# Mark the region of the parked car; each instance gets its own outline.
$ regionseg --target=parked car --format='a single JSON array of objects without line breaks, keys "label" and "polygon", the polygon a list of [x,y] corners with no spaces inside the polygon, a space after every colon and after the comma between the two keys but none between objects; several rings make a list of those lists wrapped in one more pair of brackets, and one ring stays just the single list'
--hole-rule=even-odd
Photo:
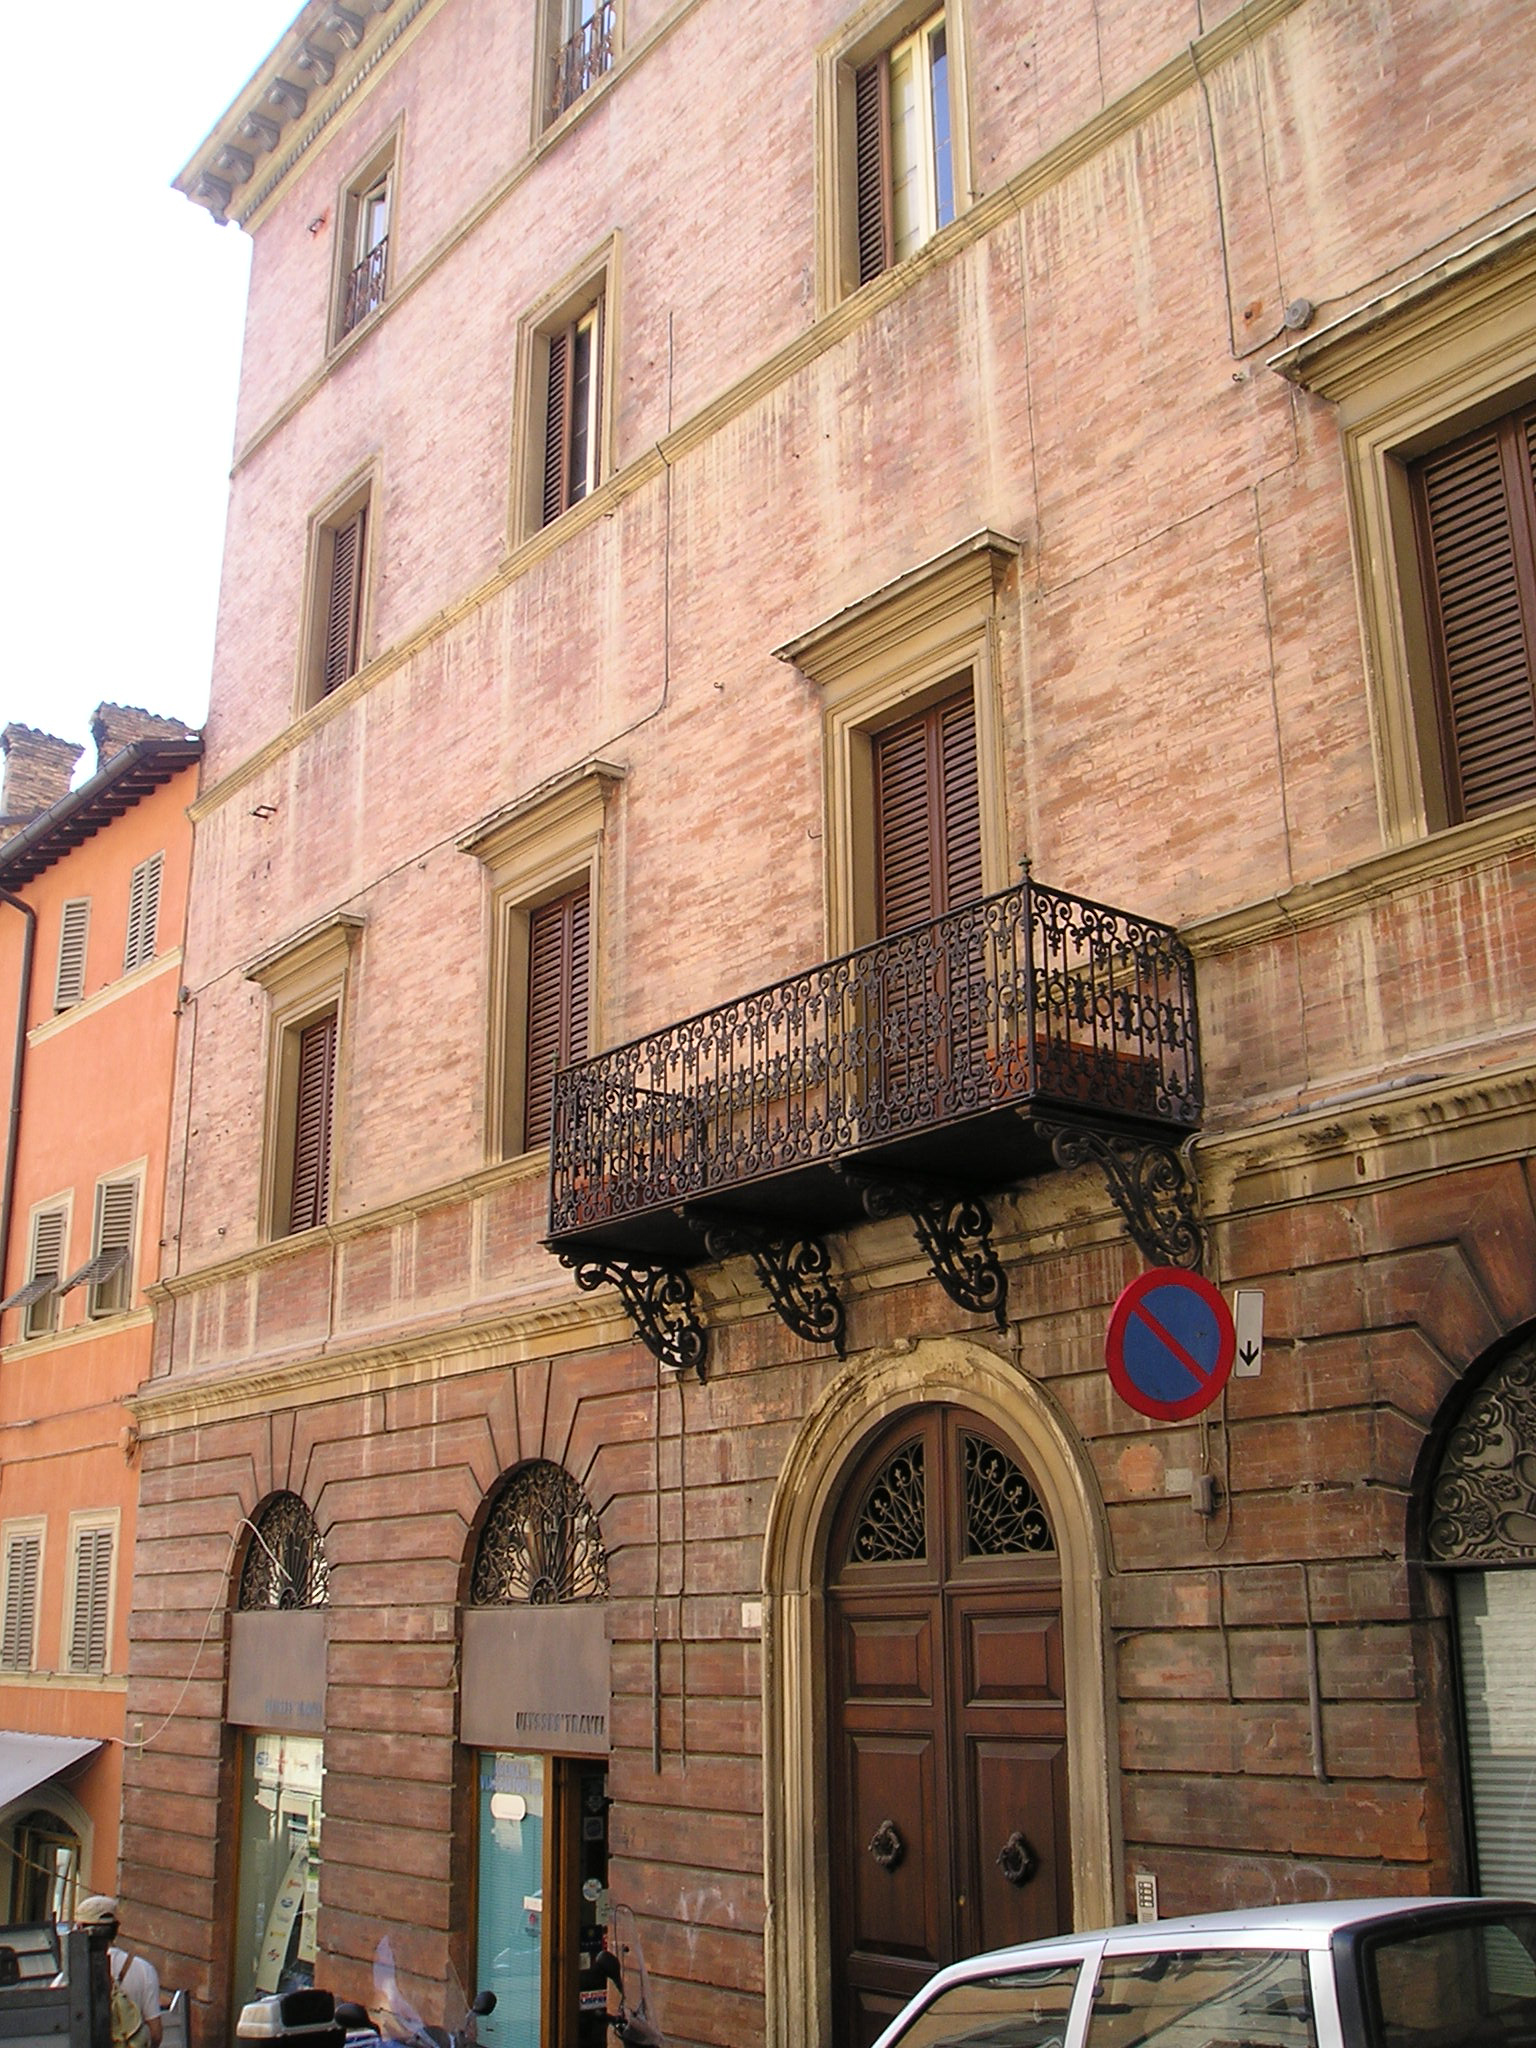
[{"label": "parked car", "polygon": [[1536,2048],[1536,1902],[1400,1898],[1333,1902],[1194,1916],[1058,1938],[982,1955],[941,1970],[879,2037],[880,2048],[1152,2048]]}]

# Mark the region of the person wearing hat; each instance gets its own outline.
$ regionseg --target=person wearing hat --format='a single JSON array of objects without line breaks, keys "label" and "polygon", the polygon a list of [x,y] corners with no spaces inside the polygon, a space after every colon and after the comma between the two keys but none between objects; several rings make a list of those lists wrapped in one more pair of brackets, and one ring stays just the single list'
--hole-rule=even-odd
[{"label": "person wearing hat", "polygon": [[136,2004],[148,2033],[150,2048],[160,2048],[163,2026],[158,1974],[149,1961],[115,1944],[120,1916],[117,1899],[102,1895],[92,1895],[81,1901],[76,1911],[75,1921],[78,1926],[110,1927],[109,1970],[114,1990],[120,1990]]}]

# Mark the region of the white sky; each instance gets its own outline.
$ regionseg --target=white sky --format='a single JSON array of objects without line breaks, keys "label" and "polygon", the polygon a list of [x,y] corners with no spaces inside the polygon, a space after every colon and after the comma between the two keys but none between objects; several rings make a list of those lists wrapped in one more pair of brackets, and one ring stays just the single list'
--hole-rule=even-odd
[{"label": "white sky", "polygon": [[6,36],[10,107],[0,125],[0,170],[9,301],[0,324],[0,387],[6,395],[0,459],[0,597],[4,606],[0,725],[17,719],[87,744],[90,712],[103,699],[144,706],[200,724],[206,713],[250,248],[246,237],[170,189],[170,182],[297,14],[301,0],[80,0],[73,7],[17,7]]}]

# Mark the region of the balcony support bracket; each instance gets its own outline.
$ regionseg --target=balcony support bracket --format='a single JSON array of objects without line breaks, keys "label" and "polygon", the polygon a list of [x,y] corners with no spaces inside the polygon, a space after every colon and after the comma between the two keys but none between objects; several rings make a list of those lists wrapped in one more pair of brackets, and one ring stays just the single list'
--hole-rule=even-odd
[{"label": "balcony support bracket", "polygon": [[699,1230],[710,1257],[716,1261],[743,1254],[750,1256],[759,1280],[781,1320],[797,1336],[811,1344],[832,1344],[839,1358],[846,1356],[846,1316],[824,1239],[808,1233],[789,1234],[765,1224],[733,1218],[724,1220],[688,1205],[682,1212],[689,1224]]},{"label": "balcony support bracket", "polygon": [[1063,1125],[1041,1120],[1035,1127],[1050,1141],[1056,1164],[1066,1170],[1094,1164],[1101,1172],[1111,1198],[1123,1217],[1132,1239],[1150,1264],[1202,1270],[1205,1248],[1198,1203],[1198,1185],[1182,1151],[1165,1141],[1122,1134],[1109,1134],[1085,1125]]},{"label": "balcony support bracket", "polygon": [[605,1283],[616,1287],[639,1337],[662,1367],[677,1374],[693,1371],[701,1383],[705,1380],[708,1340],[689,1276],[685,1268],[670,1264],[652,1264],[612,1254],[601,1258],[564,1250],[559,1253],[561,1264],[572,1270],[579,1290],[590,1293]]},{"label": "balcony support bracket", "polygon": [[837,1169],[858,1189],[866,1214],[877,1221],[901,1212],[910,1218],[920,1247],[928,1258],[933,1276],[957,1305],[972,1313],[991,1316],[1001,1331],[1007,1328],[1007,1279],[992,1243],[992,1215],[985,1201],[977,1194],[842,1166]]}]

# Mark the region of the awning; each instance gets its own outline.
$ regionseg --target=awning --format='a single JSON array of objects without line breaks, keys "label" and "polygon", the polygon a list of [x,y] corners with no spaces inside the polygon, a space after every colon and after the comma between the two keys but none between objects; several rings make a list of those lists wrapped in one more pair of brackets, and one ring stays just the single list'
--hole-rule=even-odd
[{"label": "awning", "polygon": [[73,1738],[0,1730],[0,1808],[6,1806],[102,1746],[99,1740],[92,1738]]},{"label": "awning", "polygon": [[19,1307],[29,1307],[57,1288],[59,1283],[58,1274],[48,1273],[34,1278],[0,1301],[0,1313]]},{"label": "awning", "polygon": [[128,1246],[116,1246],[98,1252],[84,1265],[60,1283],[57,1290],[62,1297],[83,1284],[100,1285],[126,1263],[128,1256]]}]

